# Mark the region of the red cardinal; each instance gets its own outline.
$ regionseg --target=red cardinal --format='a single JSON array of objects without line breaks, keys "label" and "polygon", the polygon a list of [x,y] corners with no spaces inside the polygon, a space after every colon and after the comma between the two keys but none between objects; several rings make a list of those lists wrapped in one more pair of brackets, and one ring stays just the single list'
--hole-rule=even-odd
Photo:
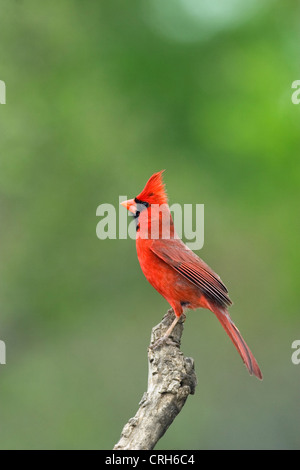
[{"label": "red cardinal", "polygon": [[163,170],[152,175],[141,193],[136,198],[120,203],[132,213],[136,220],[137,235],[136,240],[137,254],[143,273],[152,286],[166,299],[173,309],[175,314],[175,319],[165,335],[165,339],[169,336],[185,309],[206,308],[213,312],[217,317],[242,358],[250,374],[262,379],[262,374],[256,360],[231,318],[227,309],[232,303],[228,295],[227,289],[217,274],[179,239],[175,231],[171,214],[167,202],[167,198],[162,177]]}]

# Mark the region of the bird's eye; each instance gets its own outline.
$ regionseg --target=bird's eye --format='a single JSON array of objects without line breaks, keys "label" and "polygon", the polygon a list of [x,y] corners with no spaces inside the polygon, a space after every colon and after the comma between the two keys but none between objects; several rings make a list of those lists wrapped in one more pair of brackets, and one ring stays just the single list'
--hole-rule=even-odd
[{"label": "bird's eye", "polygon": [[134,200],[136,204],[142,205],[146,207],[147,208],[148,208],[150,204],[148,202],[142,201],[137,198],[134,199]]}]

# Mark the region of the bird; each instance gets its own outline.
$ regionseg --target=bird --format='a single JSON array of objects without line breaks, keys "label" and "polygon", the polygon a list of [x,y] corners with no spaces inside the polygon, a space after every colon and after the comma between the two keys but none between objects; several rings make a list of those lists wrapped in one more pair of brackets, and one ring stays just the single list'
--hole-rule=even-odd
[{"label": "bird", "polygon": [[169,207],[165,185],[163,179],[163,174],[165,170],[161,170],[150,177],[142,191],[133,199],[126,200],[120,203],[131,213],[136,223],[136,250],[142,272],[151,285],[165,298],[172,308],[176,317],[162,339],[166,340],[171,334],[178,321],[187,309],[195,309],[202,308],[210,310],[218,319],[239,353],[250,374],[262,380],[262,373],[255,358],[229,314],[228,309],[232,304],[228,291],[221,279],[209,266],[180,239],[176,232]]}]

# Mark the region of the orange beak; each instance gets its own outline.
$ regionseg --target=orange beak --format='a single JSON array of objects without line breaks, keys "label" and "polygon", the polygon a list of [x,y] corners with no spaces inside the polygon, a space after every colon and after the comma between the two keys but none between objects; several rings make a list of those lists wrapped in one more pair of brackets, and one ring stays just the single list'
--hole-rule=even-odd
[{"label": "orange beak", "polygon": [[127,200],[120,203],[123,206],[128,210],[134,214],[136,213],[136,208],[137,210],[136,204],[134,200],[135,199],[129,199],[131,200]]}]

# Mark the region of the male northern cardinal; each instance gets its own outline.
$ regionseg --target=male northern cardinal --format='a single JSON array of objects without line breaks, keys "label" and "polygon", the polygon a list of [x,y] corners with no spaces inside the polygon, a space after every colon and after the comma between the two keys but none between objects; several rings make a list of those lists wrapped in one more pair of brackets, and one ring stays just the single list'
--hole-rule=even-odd
[{"label": "male northern cardinal", "polygon": [[173,309],[175,314],[175,319],[165,335],[166,339],[170,334],[185,309],[205,308],[211,310],[217,317],[242,358],[250,374],[262,379],[262,374],[255,358],[229,315],[227,309],[232,303],[228,295],[228,291],[218,275],[179,239],[175,231],[162,178],[163,170],[152,175],[143,190],[136,198],[120,203],[132,213],[136,220],[136,228],[137,232],[136,243],[137,253],[141,268],[145,276],[152,286],[166,299]]}]

